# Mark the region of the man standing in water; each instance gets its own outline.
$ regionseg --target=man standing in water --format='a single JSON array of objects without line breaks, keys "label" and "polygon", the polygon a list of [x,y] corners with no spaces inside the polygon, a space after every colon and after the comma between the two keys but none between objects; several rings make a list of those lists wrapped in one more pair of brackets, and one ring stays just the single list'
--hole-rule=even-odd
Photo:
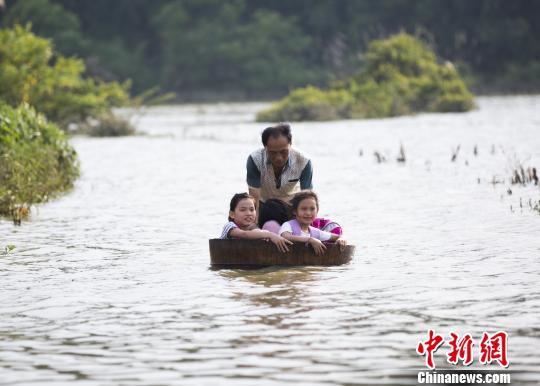
[{"label": "man standing in water", "polygon": [[250,193],[259,207],[268,199],[275,198],[288,202],[299,191],[305,189],[312,189],[312,165],[310,160],[299,151],[291,147],[292,137],[290,125],[285,123],[266,128],[262,134],[262,141],[264,148],[257,150],[250,154],[247,161],[247,181]]}]

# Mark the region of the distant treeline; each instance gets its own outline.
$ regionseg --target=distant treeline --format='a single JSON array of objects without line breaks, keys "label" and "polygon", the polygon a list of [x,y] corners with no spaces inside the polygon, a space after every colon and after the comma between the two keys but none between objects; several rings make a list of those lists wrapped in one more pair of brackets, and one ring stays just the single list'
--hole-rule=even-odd
[{"label": "distant treeline", "polygon": [[210,99],[223,96],[232,99],[281,97],[291,89],[309,84],[323,86],[356,73],[362,65],[363,53],[370,41],[403,31],[419,37],[433,48],[438,56],[455,64],[474,90],[482,92],[540,92],[540,0],[297,0],[293,1],[233,0],[100,0],[84,1],[62,0],[7,0],[0,21],[2,26],[31,22],[34,33],[53,39],[56,48],[64,55],[75,55],[84,59],[88,73],[108,81],[132,79],[135,94],[156,85],[165,91],[174,91],[182,99]]}]

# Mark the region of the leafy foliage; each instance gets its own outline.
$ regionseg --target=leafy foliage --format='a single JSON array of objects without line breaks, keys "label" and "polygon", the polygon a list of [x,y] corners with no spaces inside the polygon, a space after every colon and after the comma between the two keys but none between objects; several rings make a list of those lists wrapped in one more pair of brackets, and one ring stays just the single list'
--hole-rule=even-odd
[{"label": "leafy foliage", "polygon": [[352,75],[358,68],[358,56],[365,52],[370,41],[404,31],[429,41],[439,57],[451,60],[460,70],[468,68],[474,87],[486,91],[539,91],[540,79],[531,71],[540,56],[540,29],[536,20],[540,10],[540,1],[522,0],[361,0],[297,0],[293,1],[233,0],[225,2],[214,0],[100,0],[84,1],[62,0],[8,0],[5,12],[0,14],[0,23],[6,24],[33,22],[35,32],[54,40],[56,48],[65,55],[76,55],[84,59],[88,74],[108,81],[132,78],[136,94],[154,86],[177,93],[186,99],[209,93],[238,97],[255,96],[262,97],[282,95],[290,89],[307,85],[327,85],[329,78],[343,79]]},{"label": "leafy foliage", "polygon": [[443,112],[471,110],[474,106],[473,98],[454,67],[449,63],[442,65],[437,64],[435,53],[412,36],[402,33],[384,40],[377,40],[371,43],[365,56],[365,65],[357,75],[347,80],[335,83],[330,90],[325,91],[312,87],[296,90],[268,110],[260,113],[257,118],[260,121],[323,120],[353,118],[370,118],[394,116],[423,111],[436,111]]},{"label": "leafy foliage", "polygon": [[101,114],[109,110],[111,106],[117,106],[127,103],[129,99],[128,95],[129,81],[123,84],[98,82],[92,79],[86,79],[82,77],[85,68],[82,60],[60,56],[53,57],[53,50],[50,42],[33,34],[28,27],[16,26],[12,29],[6,29],[0,30],[0,98],[12,106],[17,106],[22,103],[28,103],[44,114],[53,121],[58,123],[64,127],[73,122],[80,122],[88,117]]},{"label": "leafy foliage", "polygon": [[73,55],[79,53],[85,53],[88,47],[89,41],[83,37],[80,27],[80,21],[77,15],[64,9],[62,5],[53,3],[48,0],[27,0],[16,2],[13,6],[8,8],[8,11],[4,20],[6,26],[12,28],[18,25],[22,25],[31,24],[33,30],[37,35],[47,37],[53,40],[55,45],[56,49],[66,55]]},{"label": "leafy foliage", "polygon": [[[308,69],[305,62],[301,59],[309,48],[310,40],[295,25],[295,19],[284,17],[273,11],[256,11],[247,20],[243,20],[244,1],[223,2],[213,0],[201,1],[173,1],[163,6],[158,14],[153,17],[152,21],[163,43],[163,72],[162,83],[170,85],[179,90],[192,90],[198,88],[205,90],[224,90],[241,88],[248,92],[264,92],[271,82],[273,90],[280,89],[285,92],[289,85],[297,85],[314,78],[314,73]],[[210,11],[204,9],[210,5],[214,8]]]},{"label": "leafy foliage", "polygon": [[64,133],[55,125],[24,102],[16,109],[0,102],[0,215],[17,217],[27,212],[31,205],[44,202],[71,188],[79,173],[79,169],[76,152],[68,143]]},{"label": "leafy foliage", "polygon": [[297,121],[312,120],[316,121],[329,120],[334,120],[350,116],[350,110],[354,103],[354,99],[351,93],[343,89],[339,89],[324,91],[312,86],[307,87],[296,89],[270,109],[259,113],[257,117],[258,121]]}]

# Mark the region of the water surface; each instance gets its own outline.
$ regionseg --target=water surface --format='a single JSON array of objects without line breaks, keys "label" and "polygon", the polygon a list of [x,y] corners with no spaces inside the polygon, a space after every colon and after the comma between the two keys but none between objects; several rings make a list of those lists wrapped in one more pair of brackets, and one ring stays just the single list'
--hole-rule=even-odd
[{"label": "water surface", "polygon": [[[390,119],[293,124],[294,145],[310,155],[314,165],[314,185],[321,198],[321,215],[338,219],[357,250],[353,263],[341,267],[210,271],[207,239],[218,236],[225,221],[231,195],[244,189],[246,155],[260,146],[260,132],[266,125],[252,122],[261,104],[208,105],[152,108],[130,116],[145,135],[126,138],[73,138],[82,163],[82,175],[71,194],[36,209],[31,220],[19,228],[0,220],[0,245],[15,244],[16,251],[0,258],[0,385],[272,385],[413,384],[425,361],[414,350],[430,328],[446,337],[453,331],[480,339],[482,332],[508,331],[510,368],[517,373],[512,384],[538,384],[540,363],[537,348],[540,343],[540,215],[529,207],[540,200],[539,186],[512,186],[508,182],[515,164],[540,167],[540,96],[478,98],[479,109],[465,114],[428,114]],[[444,367],[446,348],[436,353],[436,365]],[[402,143],[408,160],[403,164],[395,161]],[[386,163],[375,162],[375,150],[387,157]],[[454,163],[450,158],[459,144],[460,150]],[[476,350],[474,367],[481,368]]]}]

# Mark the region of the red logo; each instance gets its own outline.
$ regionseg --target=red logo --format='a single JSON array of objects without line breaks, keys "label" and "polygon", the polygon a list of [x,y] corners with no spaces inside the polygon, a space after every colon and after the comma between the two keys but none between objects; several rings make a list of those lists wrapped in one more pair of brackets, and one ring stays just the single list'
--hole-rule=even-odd
[{"label": "red logo", "polygon": [[434,330],[429,330],[429,335],[428,339],[424,342],[419,343],[416,350],[418,354],[426,356],[426,364],[429,368],[434,369],[435,367],[433,359],[433,355],[437,350],[444,342],[444,340],[442,336],[434,334]]},{"label": "red logo", "polygon": [[[508,334],[502,330],[491,335],[485,332],[483,333],[479,348],[480,363],[485,365],[490,364],[494,361],[498,362],[500,366],[506,367],[510,364],[507,358],[507,350]],[[473,363],[473,348],[475,345],[473,337],[468,333],[461,337],[456,332],[450,332],[450,338],[447,342],[450,348],[446,355],[448,363],[456,365],[461,361],[465,367]],[[419,342],[416,349],[418,354],[426,357],[426,366],[431,369],[435,369],[434,354],[445,342],[444,338],[430,329],[428,332],[428,336],[427,340]]]},{"label": "red logo", "polygon": [[452,332],[450,333],[451,339],[449,342],[451,349],[447,356],[447,361],[448,363],[457,365],[460,359],[463,361],[463,365],[467,366],[470,365],[473,361],[472,349],[474,344],[473,340],[470,334],[466,334],[463,338],[459,339],[459,337],[456,333]]},{"label": "red logo", "polygon": [[495,359],[502,367],[506,367],[510,364],[507,359],[507,346],[508,334],[503,331],[496,333],[490,337],[485,331],[483,334],[482,339],[480,345],[480,350],[481,354],[480,359],[480,363],[485,364],[489,364]]}]

